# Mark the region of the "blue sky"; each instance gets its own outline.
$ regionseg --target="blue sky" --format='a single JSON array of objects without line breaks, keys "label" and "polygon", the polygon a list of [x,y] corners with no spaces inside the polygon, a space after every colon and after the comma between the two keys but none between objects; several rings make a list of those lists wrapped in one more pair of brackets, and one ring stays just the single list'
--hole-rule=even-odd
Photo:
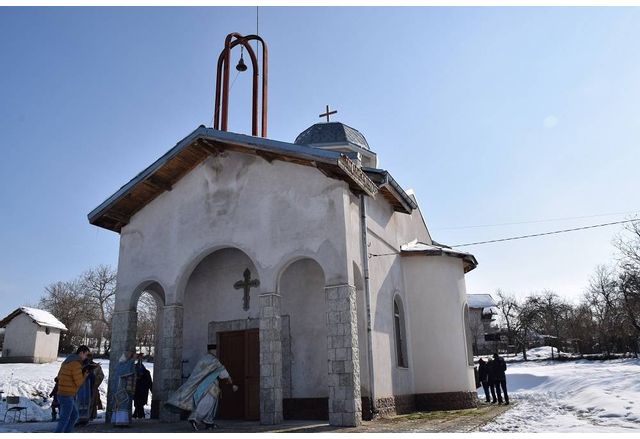
[{"label": "blue sky", "polygon": [[[625,8],[260,8],[260,31],[270,48],[269,138],[288,141],[317,120],[327,103],[338,110],[337,119],[360,130],[378,155],[380,166],[389,170],[405,188],[414,188],[435,240],[455,244],[624,219],[622,215],[495,227],[451,229],[455,227],[638,211],[640,122],[640,9]],[[216,59],[227,33],[235,31],[246,34],[255,32],[255,8],[5,8],[0,8],[0,207],[0,315],[24,303],[36,303],[48,283],[72,278],[95,264],[117,265],[118,235],[89,225],[86,214],[200,124],[211,125]],[[467,276],[468,292],[492,292],[498,287],[521,295],[548,287],[571,299],[579,298],[595,265],[612,260],[614,249],[610,243],[620,226],[562,235],[466,248],[477,256],[480,266]],[[232,90],[230,130],[249,133],[249,74],[238,76]]]}]

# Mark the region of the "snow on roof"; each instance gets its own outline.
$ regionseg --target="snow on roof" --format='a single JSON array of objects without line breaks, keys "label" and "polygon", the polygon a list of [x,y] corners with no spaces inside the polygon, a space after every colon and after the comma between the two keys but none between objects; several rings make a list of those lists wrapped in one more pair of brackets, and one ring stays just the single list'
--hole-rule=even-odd
[{"label": "snow on roof", "polygon": [[0,326],[5,326],[14,318],[21,313],[28,315],[34,322],[40,326],[54,328],[67,331],[66,326],[50,313],[46,311],[28,307],[21,307],[14,311],[0,322]]},{"label": "snow on roof", "polygon": [[467,301],[469,308],[485,308],[496,307],[497,304],[490,294],[467,294]]},{"label": "snow on roof", "polygon": [[461,258],[465,263],[465,273],[474,269],[478,264],[476,259],[472,254],[455,250],[447,246],[433,242],[433,244],[428,244],[420,242],[416,239],[415,239],[405,244],[401,245],[400,249],[402,254],[409,254],[413,253],[417,254],[434,255],[443,255]]}]

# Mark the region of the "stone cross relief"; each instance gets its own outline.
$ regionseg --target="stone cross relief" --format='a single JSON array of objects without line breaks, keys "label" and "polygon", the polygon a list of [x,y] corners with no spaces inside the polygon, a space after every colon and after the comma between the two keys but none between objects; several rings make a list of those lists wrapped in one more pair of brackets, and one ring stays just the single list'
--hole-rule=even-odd
[{"label": "stone cross relief", "polygon": [[238,281],[234,284],[234,288],[239,290],[243,290],[244,294],[243,299],[243,310],[249,310],[250,290],[253,287],[257,287],[260,285],[260,281],[257,279],[251,279],[251,271],[247,268],[243,273],[243,280]]}]

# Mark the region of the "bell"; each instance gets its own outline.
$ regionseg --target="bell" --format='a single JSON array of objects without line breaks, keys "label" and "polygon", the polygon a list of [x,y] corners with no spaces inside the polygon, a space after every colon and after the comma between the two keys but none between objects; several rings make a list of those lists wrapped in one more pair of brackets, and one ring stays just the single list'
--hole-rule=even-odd
[{"label": "bell", "polygon": [[242,55],[236,67],[236,70],[240,71],[238,72],[243,72],[247,70],[247,68],[246,63],[245,65]]}]

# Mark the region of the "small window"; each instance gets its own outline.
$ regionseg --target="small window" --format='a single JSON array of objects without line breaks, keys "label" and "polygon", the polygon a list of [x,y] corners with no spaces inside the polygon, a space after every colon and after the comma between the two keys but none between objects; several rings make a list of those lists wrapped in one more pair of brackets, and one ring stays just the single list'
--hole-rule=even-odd
[{"label": "small window", "polygon": [[403,308],[398,296],[394,300],[393,308],[394,318],[394,328],[396,345],[397,367],[408,367],[406,343],[406,335]]},{"label": "small window", "polygon": [[50,328],[48,327],[46,327],[45,330],[46,335],[49,335],[50,333]]}]

